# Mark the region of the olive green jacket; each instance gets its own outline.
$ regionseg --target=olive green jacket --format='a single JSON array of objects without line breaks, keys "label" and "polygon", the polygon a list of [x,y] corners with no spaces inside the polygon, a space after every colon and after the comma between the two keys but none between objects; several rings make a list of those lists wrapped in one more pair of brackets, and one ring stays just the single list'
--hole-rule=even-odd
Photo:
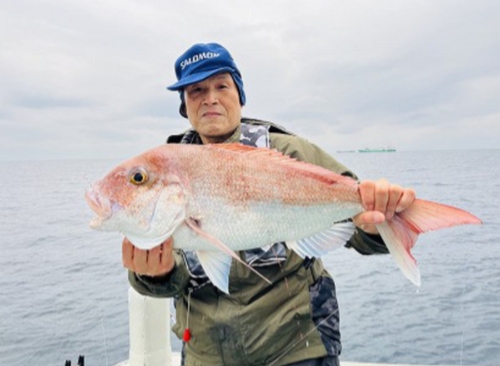
[{"label": "olive green jacket", "polygon": [[[329,276],[319,258],[309,265],[293,251],[287,250],[287,258],[285,262],[270,266],[259,267],[259,272],[273,283],[268,284],[240,263],[233,261],[229,277],[229,296],[210,284],[192,291],[190,284],[190,274],[180,251],[174,251],[175,269],[165,277],[157,278],[141,276],[129,271],[129,282],[141,294],[156,297],[175,297],[176,321],[173,330],[181,340],[188,321],[192,337],[186,345],[185,366],[236,365],[268,365],[277,359],[275,366],[328,355],[311,316],[309,287],[321,276]],[[302,138],[291,134],[278,126],[270,125],[270,147],[299,160],[318,165],[341,174],[356,178],[353,173],[318,147]],[[345,246],[354,248],[362,254],[387,253],[387,249],[379,237],[368,235],[358,230]],[[226,142],[239,142],[241,132],[239,127]],[[170,136],[168,143],[179,143],[183,135]],[[246,123],[262,124],[266,122],[244,119]],[[239,252],[240,257],[244,260],[245,252]]]}]

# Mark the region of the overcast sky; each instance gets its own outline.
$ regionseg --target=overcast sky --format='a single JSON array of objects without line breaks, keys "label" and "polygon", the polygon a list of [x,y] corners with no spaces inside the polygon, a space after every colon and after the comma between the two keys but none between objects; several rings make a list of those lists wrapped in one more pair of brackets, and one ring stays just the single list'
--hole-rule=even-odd
[{"label": "overcast sky", "polygon": [[368,147],[393,146],[402,150],[500,148],[500,0],[373,0],[369,1],[335,0],[170,1],[158,0],[0,0],[0,159],[126,158],[162,143],[169,134],[184,131],[190,125],[178,113],[179,95],[164,88],[176,80],[173,66],[176,58],[195,42],[217,42],[229,49],[243,74],[247,99],[243,115],[274,121],[318,144],[330,152]]}]

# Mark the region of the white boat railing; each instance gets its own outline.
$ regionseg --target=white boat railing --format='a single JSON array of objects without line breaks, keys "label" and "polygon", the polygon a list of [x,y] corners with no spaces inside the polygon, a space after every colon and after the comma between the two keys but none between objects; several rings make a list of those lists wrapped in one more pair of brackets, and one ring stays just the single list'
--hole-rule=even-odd
[{"label": "white boat railing", "polygon": [[129,312],[129,340],[130,338],[129,360],[121,363],[115,366],[176,366],[181,365],[177,357],[172,361],[172,355],[170,339],[170,299],[164,298],[154,298],[141,295],[132,288],[129,288],[128,292]]}]

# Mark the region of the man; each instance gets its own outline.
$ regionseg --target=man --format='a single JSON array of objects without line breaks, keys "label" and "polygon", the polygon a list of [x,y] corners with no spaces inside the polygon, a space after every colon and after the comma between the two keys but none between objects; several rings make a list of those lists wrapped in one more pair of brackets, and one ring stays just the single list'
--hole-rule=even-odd
[{"label": "man", "polygon": [[[172,251],[172,239],[149,251],[138,250],[126,238],[123,243],[123,264],[128,269],[131,285],[142,294],[161,297],[175,297],[177,320],[173,330],[181,339],[184,335],[183,364],[188,366],[229,365],[267,365],[336,366],[341,349],[338,308],[333,280],[324,268],[320,259],[303,259],[287,248],[284,243],[277,243],[269,248],[251,250],[238,253],[243,260],[263,273],[273,284],[268,284],[243,265],[233,261],[229,278],[230,294],[225,294],[211,284],[193,252]],[[242,108],[246,101],[241,74],[228,51],[219,44],[195,44],[176,60],[175,68],[178,81],[167,89],[179,92],[181,101],[180,114],[188,118],[192,128],[184,133],[168,137],[167,143],[205,144],[239,142],[251,146],[272,148],[297,159],[321,166],[341,174],[355,176],[350,171],[316,146],[272,123],[242,118]],[[362,254],[387,253],[387,249],[378,234],[375,225],[410,206],[415,198],[413,190],[380,180],[360,182],[360,191],[363,204],[367,211],[356,216],[353,220],[358,230],[345,246],[353,247]]]}]

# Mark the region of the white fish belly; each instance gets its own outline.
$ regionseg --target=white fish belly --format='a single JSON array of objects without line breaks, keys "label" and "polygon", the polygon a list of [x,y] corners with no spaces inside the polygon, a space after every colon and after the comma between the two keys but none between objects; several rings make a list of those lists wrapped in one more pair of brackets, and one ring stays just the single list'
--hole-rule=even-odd
[{"label": "white fish belly", "polygon": [[[212,197],[199,200],[195,203],[191,202],[189,216],[196,220],[202,230],[220,241],[233,250],[245,250],[265,246],[280,241],[290,241],[302,239],[332,227],[334,223],[350,218],[363,211],[362,205],[355,203],[339,203],[310,206],[286,206],[281,203],[254,203],[244,206],[229,205],[224,199],[216,199]],[[187,250],[218,250],[215,246],[194,232],[187,225],[183,225],[173,234],[174,244],[176,248]]]}]

